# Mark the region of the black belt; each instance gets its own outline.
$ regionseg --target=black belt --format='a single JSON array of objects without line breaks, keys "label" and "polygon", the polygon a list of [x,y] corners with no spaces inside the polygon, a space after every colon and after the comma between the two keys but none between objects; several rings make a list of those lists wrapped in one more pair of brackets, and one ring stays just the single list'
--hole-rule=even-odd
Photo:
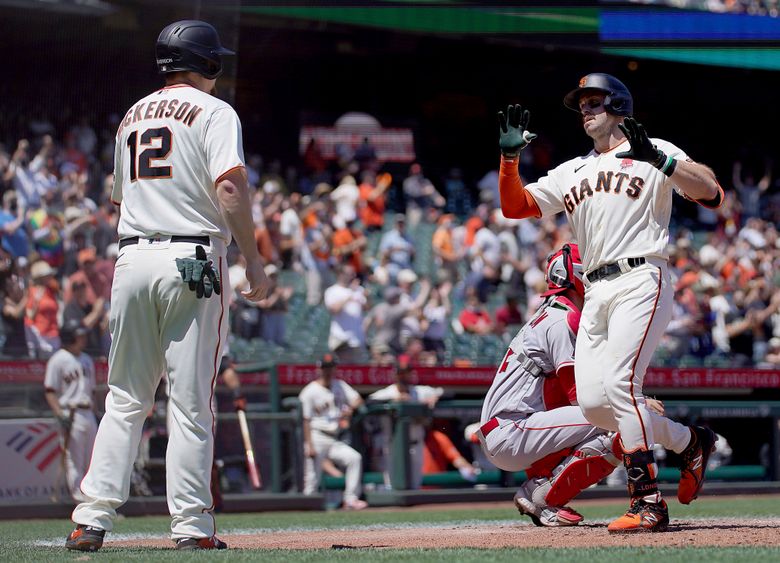
[{"label": "black belt", "polygon": [[[206,245],[210,245],[210,236],[198,236],[176,235],[170,237],[171,242],[188,242]],[[119,249],[129,245],[133,245],[139,243],[139,237],[137,236],[121,239],[119,242]]]},{"label": "black belt", "polygon": [[[621,272],[621,269],[619,263],[610,263],[599,267],[586,274],[586,278],[592,283],[599,280]],[[626,260],[627,264],[630,268],[634,268],[646,263],[646,259],[643,257],[637,257],[635,258],[629,258]]]}]

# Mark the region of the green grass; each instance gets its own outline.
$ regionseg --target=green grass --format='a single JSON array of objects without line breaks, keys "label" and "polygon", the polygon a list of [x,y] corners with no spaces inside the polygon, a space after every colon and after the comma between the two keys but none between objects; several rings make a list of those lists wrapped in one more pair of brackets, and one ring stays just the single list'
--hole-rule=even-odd
[{"label": "green grass", "polygon": [[[105,548],[95,555],[68,553],[63,548],[33,545],[37,540],[59,541],[71,530],[71,523],[66,520],[25,520],[21,521],[0,521],[0,561],[20,562],[94,560],[107,561],[167,561],[228,559],[232,561],[343,561],[350,560],[395,561],[445,561],[449,563],[475,561],[540,561],[583,560],[603,562],[647,561],[719,563],[729,561],[780,561],[780,548],[767,547],[699,548],[631,547],[574,549],[514,548],[494,549],[453,548],[443,549],[398,549],[238,550],[219,552],[182,553],[167,549],[137,548]],[[491,508],[449,508],[444,504],[440,509],[423,511],[311,512],[294,512],[218,515],[219,530],[226,533],[236,530],[281,530],[300,529],[303,535],[306,529],[345,528],[356,526],[432,524],[483,521],[504,521],[518,519],[516,511],[508,504]],[[746,518],[780,517],[780,503],[776,497],[751,497],[723,499],[703,498],[690,506],[682,506],[675,502],[669,502],[672,519],[742,517]],[[150,534],[164,537],[169,532],[169,518],[156,517],[128,518],[117,521],[114,532],[118,534]],[[579,505],[573,503],[588,520],[600,520],[615,517],[623,510],[623,506],[614,504],[595,504]]]}]

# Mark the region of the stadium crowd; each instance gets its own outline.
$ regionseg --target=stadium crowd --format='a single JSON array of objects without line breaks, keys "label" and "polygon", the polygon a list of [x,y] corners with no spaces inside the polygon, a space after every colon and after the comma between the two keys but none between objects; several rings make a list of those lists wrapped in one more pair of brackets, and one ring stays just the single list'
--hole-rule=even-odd
[{"label": "stadium crowd", "polygon": [[[301,278],[304,295],[297,307],[326,308],[331,317],[327,348],[342,362],[390,364],[403,353],[416,365],[435,365],[459,359],[448,350],[452,336],[505,343],[540,304],[546,255],[573,236],[564,222],[552,219],[515,221],[505,219],[498,208],[498,171],[489,171],[471,187],[458,168],[439,178],[429,179],[420,163],[393,166],[378,160],[376,150],[367,139],[355,148],[343,147],[336,161],[325,160],[312,139],[296,167],[252,155],[247,159],[250,184],[256,188],[253,200],[256,242],[274,285],[267,298],[255,305],[239,297],[246,280],[240,255],[231,252],[232,328],[235,339],[262,339],[284,348],[291,346],[285,325],[296,289],[284,282]],[[116,117],[97,127],[84,117],[63,130],[42,117],[28,118],[13,143],[0,147],[0,289],[2,293],[2,355],[13,358],[47,358],[59,347],[59,326],[76,319],[89,329],[88,354],[98,357],[108,354],[108,319],[113,266],[118,254],[116,231],[118,208],[109,201]],[[751,168],[735,161],[732,178],[720,178],[727,192],[724,205],[714,212],[702,208],[681,218],[674,214],[670,250],[677,294],[674,316],[654,362],[678,365],[726,365],[780,367],[780,193],[769,161],[760,180]],[[551,150],[541,141],[525,154],[521,170],[529,181],[550,166]]]},{"label": "stadium crowd", "polygon": [[780,1],[776,0],[632,0],[636,3],[649,4],[663,4],[677,8],[702,10],[719,13],[737,13],[753,15],[776,17],[780,14]]}]

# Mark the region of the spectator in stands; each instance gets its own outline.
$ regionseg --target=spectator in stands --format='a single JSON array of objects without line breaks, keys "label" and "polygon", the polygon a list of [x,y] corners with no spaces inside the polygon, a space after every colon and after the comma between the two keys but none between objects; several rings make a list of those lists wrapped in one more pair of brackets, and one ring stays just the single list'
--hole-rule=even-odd
[{"label": "spectator in stands", "polygon": [[22,256],[27,257],[29,253],[29,239],[26,229],[25,207],[19,205],[17,195],[14,190],[9,190],[4,193],[2,198],[3,206],[0,212],[0,232],[2,235],[2,248],[15,258]]},{"label": "spectator in stands", "polygon": [[56,272],[50,265],[43,260],[39,260],[32,265],[31,270],[32,285],[29,291],[26,307],[26,318],[27,326],[30,330],[28,340],[33,346],[37,357],[47,358],[60,347],[59,332],[57,318],[59,310],[58,297],[59,286],[54,276]]},{"label": "spectator in stands", "polygon": [[77,279],[71,282],[70,291],[70,297],[66,301],[63,313],[63,325],[76,324],[85,328],[87,337],[84,347],[84,352],[94,357],[106,357],[111,340],[108,333],[109,311],[109,301],[101,296],[90,299],[89,288],[86,279]]},{"label": "spectator in stands", "polygon": [[312,495],[319,488],[323,460],[328,459],[345,468],[345,485],[343,508],[350,510],[360,510],[367,507],[367,503],[359,498],[361,494],[362,466],[362,456],[341,439],[341,434],[349,428],[351,415],[363,402],[359,394],[350,386],[336,376],[336,359],[330,354],[326,354],[318,363],[317,378],[305,386],[299,395],[302,410],[305,466],[304,471],[304,494]]},{"label": "spectator in stands", "polygon": [[734,186],[738,193],[742,211],[743,225],[748,219],[761,217],[761,199],[771,185],[772,162],[767,160],[764,174],[761,179],[756,182],[754,176],[750,173],[743,176],[743,163],[738,160],[734,162],[732,180]]},{"label": "spectator in stands", "polygon": [[259,304],[244,298],[241,292],[248,289],[249,283],[246,277],[246,261],[239,252],[235,258],[235,262],[229,267],[229,276],[232,292],[230,305],[231,309],[230,319],[232,323],[232,331],[235,335],[245,339],[260,338],[262,334],[262,319]]},{"label": "spectator in stands", "polygon": [[386,205],[386,198],[385,194],[390,187],[392,182],[392,176],[386,172],[377,176],[373,171],[363,171],[361,178],[361,183],[359,187],[359,191],[360,197],[358,205],[359,209],[359,217],[367,233],[381,231],[384,225],[384,216]]},{"label": "spectator in stands", "polygon": [[[0,293],[2,297],[2,319],[5,338],[2,351],[3,356],[18,358],[29,357],[29,352],[25,326],[25,317],[28,292],[24,279],[18,273],[17,263],[9,258],[4,261],[2,271]],[[19,258],[18,260],[26,261],[26,258]]]},{"label": "spectator in stands", "polygon": [[341,264],[348,264],[352,266],[360,278],[363,279],[365,271],[362,253],[367,244],[367,240],[363,234],[357,229],[350,228],[341,216],[335,215],[332,221],[334,228],[332,239],[332,252],[335,259]]},{"label": "spectator in stands", "polygon": [[400,339],[402,322],[409,309],[409,305],[401,302],[402,291],[398,287],[392,286],[384,290],[384,300],[373,307],[366,316],[364,322],[364,330],[367,335],[373,328],[373,335],[370,341],[372,362],[379,364],[385,363],[385,356],[389,354],[393,356],[399,354],[402,349]]},{"label": "spectator in stands", "polygon": [[459,315],[459,321],[463,328],[466,332],[478,335],[485,335],[491,333],[494,329],[492,321],[489,314],[480,301],[474,288],[469,288],[467,291],[466,305]]},{"label": "spectator in stands", "polygon": [[337,282],[326,290],[324,296],[324,303],[331,316],[330,332],[328,340],[329,350],[334,353],[339,362],[346,363],[358,363],[364,359],[366,342],[363,327],[364,310],[369,306],[365,291],[356,275],[354,268],[348,265],[343,265],[338,273]]},{"label": "spectator in stands", "polygon": [[484,225],[476,231],[473,243],[469,249],[470,261],[470,271],[466,280],[466,287],[475,287],[480,301],[486,302],[489,294],[495,290],[496,284],[500,281],[501,263],[501,245],[497,234],[499,227],[493,220]]},{"label": "spectator in stands", "polygon": [[285,319],[288,308],[288,303],[293,293],[293,288],[279,285],[279,269],[273,264],[267,264],[264,271],[270,282],[268,292],[265,298],[257,303],[262,313],[262,338],[267,341],[283,347],[287,347],[286,336],[286,324]]},{"label": "spectator in stands", "polygon": [[65,299],[69,301],[70,295],[70,287],[77,282],[81,282],[86,283],[88,303],[91,305],[96,299],[101,298],[106,302],[110,301],[112,280],[106,273],[104,268],[97,268],[97,257],[95,249],[90,247],[81,250],[78,254],[78,262],[79,270],[69,277],[69,283],[65,293]]},{"label": "spectator in stands", "polygon": [[405,234],[406,224],[406,217],[402,214],[397,214],[394,219],[394,228],[384,233],[380,241],[379,250],[380,256],[386,259],[386,265],[391,281],[394,281],[399,271],[403,269],[411,269],[415,253],[415,247],[413,241]]},{"label": "spectator in stands", "polygon": [[[373,393],[367,397],[370,401],[404,403],[421,403],[432,409],[443,394],[444,388],[413,384],[414,379],[414,371],[409,358],[404,355],[400,355],[394,367],[394,383]],[[423,456],[427,420],[421,419],[413,421],[409,426],[408,434],[410,449],[410,483],[412,489],[418,489],[422,486]],[[382,426],[383,473],[385,473],[385,482],[389,482],[389,461],[391,457],[390,449],[393,419],[389,416],[383,416],[381,420]]]},{"label": "spectator in stands", "polygon": [[311,138],[308,143],[304,152],[303,159],[304,173],[316,178],[320,178],[326,170],[326,162],[322,155],[318,142],[315,138]]},{"label": "spectator in stands", "polygon": [[452,282],[446,281],[431,290],[430,297],[423,309],[423,336],[422,343],[425,351],[434,353],[437,363],[442,364],[445,358],[446,347],[445,342],[448,326],[448,320],[451,314],[452,306],[449,298],[452,288]]},{"label": "spectator in stands", "polygon": [[445,205],[446,201],[427,178],[423,174],[422,168],[419,163],[415,163],[410,166],[409,176],[403,181],[403,190],[406,200],[406,216],[407,214],[410,229],[414,230],[429,209],[434,208],[441,208]]},{"label": "spectator in stands", "polygon": [[337,188],[330,193],[330,199],[335,203],[336,211],[336,216],[340,217],[346,224],[350,224],[357,219],[357,206],[360,196],[360,191],[353,176],[347,174],[341,181]]},{"label": "spectator in stands", "polygon": [[293,192],[288,198],[283,200],[281,206],[282,213],[280,217],[278,230],[279,234],[279,253],[283,270],[290,269],[296,264],[300,264],[300,253],[303,245],[304,237],[302,224],[300,216],[301,198],[300,194]]},{"label": "spectator in stands", "polygon": [[457,283],[459,279],[459,264],[463,257],[459,252],[456,252],[455,245],[453,238],[453,232],[455,216],[451,214],[443,214],[438,221],[438,226],[433,235],[432,240],[432,249],[438,270],[438,278],[441,280],[447,280],[453,283]]},{"label": "spectator in stands", "polygon": [[519,306],[518,295],[514,293],[507,293],[505,297],[505,305],[499,308],[495,312],[495,332],[505,340],[511,340],[515,335],[520,326],[524,324],[523,315]]},{"label": "spectator in stands", "polygon": [[470,195],[466,187],[463,177],[462,171],[458,168],[452,168],[444,182],[444,189],[446,201],[445,211],[458,217],[466,217],[472,210]]},{"label": "spectator in stands", "polygon": [[490,201],[493,207],[497,207],[500,200],[499,187],[499,174],[497,169],[488,171],[477,183],[477,187],[480,193],[480,201]]},{"label": "spectator in stands", "polygon": [[329,286],[332,280],[331,269],[332,264],[330,230],[320,216],[324,214],[326,208],[323,202],[317,201],[307,208],[303,216],[304,238],[304,244],[301,249],[301,258],[305,273],[307,293],[306,301],[309,306],[316,306],[322,302],[323,288]]},{"label": "spectator in stands", "polygon": [[368,137],[364,137],[360,145],[355,150],[353,160],[358,164],[361,171],[366,170],[372,170],[376,168],[377,162],[377,158],[376,149]]},{"label": "spectator in stands", "polygon": [[4,177],[4,182],[10,182],[18,197],[20,206],[26,209],[33,210],[39,208],[46,188],[41,181],[40,174],[44,169],[48,156],[54,147],[52,137],[47,135],[41,148],[35,157],[31,158],[32,147],[27,139],[20,139],[7,167]]},{"label": "spectator in stands", "polygon": [[766,355],[763,363],[758,367],[780,369],[780,337],[772,337],[769,341]]}]

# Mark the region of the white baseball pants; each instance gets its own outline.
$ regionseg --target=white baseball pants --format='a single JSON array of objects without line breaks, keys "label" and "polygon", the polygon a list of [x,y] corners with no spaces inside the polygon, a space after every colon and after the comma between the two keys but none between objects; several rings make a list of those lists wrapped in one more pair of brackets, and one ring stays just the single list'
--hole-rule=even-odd
[{"label": "white baseball pants", "polygon": [[312,443],[315,453],[315,458],[307,457],[304,466],[304,494],[310,495],[316,492],[319,486],[322,472],[322,463],[324,459],[329,459],[341,468],[344,468],[345,480],[344,502],[351,502],[359,499],[362,489],[362,455],[345,443],[328,434],[312,429]]},{"label": "white baseball pants", "polygon": [[651,449],[656,442],[679,453],[687,446],[691,436],[689,429],[683,425],[648,411],[643,393],[643,379],[650,361],[671,317],[673,292],[666,261],[650,258],[648,262],[621,275],[586,284],[585,302],[578,331],[575,358],[575,373],[578,403],[588,421],[595,426],[620,433],[623,446],[626,452]]},{"label": "white baseball pants", "polygon": [[195,243],[145,240],[122,248],[115,267],[110,324],[112,343],[109,358],[109,392],[106,398],[106,413],[100,424],[89,470],[80,487],[87,500],[74,509],[73,522],[111,530],[117,510],[129,497],[131,469],[138,450],[144,421],[153,405],[155,391],[164,370],[168,375],[169,436],[166,457],[167,501],[172,520],[172,539],[187,537],[211,537],[215,532],[210,487],[215,419],[211,407],[211,398],[224,343],[227,336],[229,283],[223,242],[212,238],[210,247],[204,246],[222,280],[222,295],[200,300],[182,281],[174,259],[195,257]]},{"label": "white baseball pants", "polygon": [[78,501],[83,500],[79,487],[88,469],[97,430],[97,424],[95,414],[89,409],[76,409],[69,435],[67,451],[65,455],[66,477],[68,487],[74,499]]}]

